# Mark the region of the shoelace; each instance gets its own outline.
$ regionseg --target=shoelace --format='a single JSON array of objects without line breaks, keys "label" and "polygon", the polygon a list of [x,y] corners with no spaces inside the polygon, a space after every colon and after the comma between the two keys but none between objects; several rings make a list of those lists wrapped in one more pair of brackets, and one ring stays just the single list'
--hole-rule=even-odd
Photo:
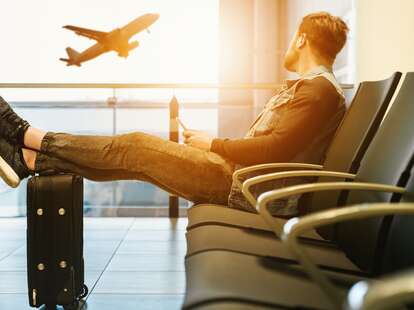
[{"label": "shoelace", "polygon": [[27,122],[22,119],[11,109],[6,109],[1,116],[3,120],[7,122],[8,124],[13,125],[4,133],[7,135],[11,134],[17,135],[16,139],[18,140],[14,142],[16,142],[22,139],[22,137],[20,137],[23,132],[22,133],[22,129],[26,124]]},{"label": "shoelace", "polygon": [[17,124],[20,122],[19,117],[10,109],[8,110],[6,110],[2,116],[2,118],[9,122],[13,122]]}]

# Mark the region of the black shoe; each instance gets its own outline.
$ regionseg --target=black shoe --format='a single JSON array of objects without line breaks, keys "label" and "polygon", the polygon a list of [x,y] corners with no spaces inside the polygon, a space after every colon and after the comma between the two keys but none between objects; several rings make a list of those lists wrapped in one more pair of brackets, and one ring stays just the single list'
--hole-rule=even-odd
[{"label": "black shoe", "polygon": [[17,187],[22,179],[28,177],[31,173],[24,161],[22,152],[21,148],[16,145],[12,145],[4,139],[0,138],[0,176],[9,186],[13,187]]},{"label": "black shoe", "polygon": [[10,143],[24,147],[24,134],[29,126],[30,126],[28,122],[24,120],[17,115],[6,101],[0,96],[0,135],[9,141]]}]

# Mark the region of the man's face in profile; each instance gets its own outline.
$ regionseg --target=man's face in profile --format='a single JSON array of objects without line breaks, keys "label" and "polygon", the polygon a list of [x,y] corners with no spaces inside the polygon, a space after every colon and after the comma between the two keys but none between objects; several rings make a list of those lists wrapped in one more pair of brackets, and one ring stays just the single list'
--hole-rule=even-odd
[{"label": "man's face in profile", "polygon": [[284,62],[284,67],[289,71],[296,72],[296,65],[298,61],[299,57],[300,50],[298,47],[298,43],[299,35],[297,30],[290,42],[288,49],[285,55]]}]

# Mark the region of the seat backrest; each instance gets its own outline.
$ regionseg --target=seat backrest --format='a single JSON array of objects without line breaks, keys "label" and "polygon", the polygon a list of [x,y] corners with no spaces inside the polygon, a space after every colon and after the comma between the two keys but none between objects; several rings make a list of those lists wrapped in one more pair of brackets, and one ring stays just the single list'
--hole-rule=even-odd
[{"label": "seat backrest", "polygon": [[367,81],[361,83],[347,112],[326,154],[324,162],[325,170],[330,170],[355,173],[364,154],[378,129],[387,109],[401,77],[401,73],[397,72],[387,79],[376,81]]},{"label": "seat backrest", "polygon": [[[355,182],[369,182],[405,186],[402,175],[411,171],[412,159],[414,152],[414,72],[407,73],[396,98],[385,117],[379,129],[361,162]],[[357,265],[364,270],[371,271],[374,266],[373,262],[379,240],[379,235],[384,218],[373,219],[347,222],[336,225],[335,230],[335,240],[338,244]],[[374,202],[390,202],[393,194],[371,191],[351,191],[347,197],[346,205]]]},{"label": "seat backrest", "polygon": [[[369,81],[361,83],[347,112],[326,154],[324,164],[325,170],[348,172],[355,173],[368,147],[376,133],[384,116],[393,95],[401,77],[401,72],[396,72],[387,79],[378,81]],[[335,206],[338,200],[339,192],[320,192],[314,194],[310,201],[306,206],[306,213],[310,213],[324,209],[327,207]],[[325,227],[318,230],[321,235],[327,239],[331,239],[333,230],[329,227]],[[338,179],[323,178],[319,178],[319,182],[336,181]]]}]

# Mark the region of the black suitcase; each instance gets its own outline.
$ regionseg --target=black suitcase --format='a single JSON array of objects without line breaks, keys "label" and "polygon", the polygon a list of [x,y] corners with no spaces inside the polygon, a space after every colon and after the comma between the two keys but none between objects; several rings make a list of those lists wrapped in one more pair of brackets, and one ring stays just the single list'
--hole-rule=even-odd
[{"label": "black suitcase", "polygon": [[87,296],[88,290],[84,282],[83,237],[83,178],[72,174],[49,175],[35,176],[28,181],[27,202],[27,255],[28,289],[30,306],[37,308],[45,304],[47,308],[55,309],[56,305],[62,305],[66,309],[76,309],[81,299]]}]

